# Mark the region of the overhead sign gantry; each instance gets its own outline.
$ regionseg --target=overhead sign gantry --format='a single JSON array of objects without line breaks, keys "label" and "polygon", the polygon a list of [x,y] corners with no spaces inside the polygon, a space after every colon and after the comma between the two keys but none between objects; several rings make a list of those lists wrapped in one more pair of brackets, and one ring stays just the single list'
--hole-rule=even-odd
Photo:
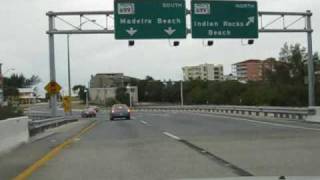
[{"label": "overhead sign gantry", "polygon": [[[258,38],[261,33],[307,33],[308,59],[308,82],[309,106],[315,106],[315,80],[313,56],[312,41],[312,36],[313,30],[311,24],[312,13],[310,11],[302,12],[273,12],[257,11],[258,6],[256,2],[250,1],[191,0],[191,10],[185,9],[185,0],[115,0],[115,11],[87,11],[65,12],[48,12],[47,15],[49,19],[49,29],[47,33],[49,37],[50,77],[50,81],[56,81],[54,43],[54,35],[61,34],[115,34],[115,39],[125,39],[129,40],[142,39],[184,39],[188,33],[191,33],[193,38],[213,39],[222,38],[236,38],[253,39]],[[51,96],[52,115],[56,116],[57,106],[57,95]],[[72,17],[79,17],[79,25],[68,21],[63,17]],[[90,16],[105,18],[105,24],[100,24],[90,18]],[[62,28],[57,27],[56,20],[60,20],[70,27],[70,29]],[[186,15],[191,15],[192,23],[190,29],[186,25]],[[89,22],[95,25],[88,28],[83,28],[84,21]],[[292,26],[303,20],[302,27]],[[297,19],[291,22],[286,21],[288,17]],[[281,24],[276,22],[282,21]]]}]

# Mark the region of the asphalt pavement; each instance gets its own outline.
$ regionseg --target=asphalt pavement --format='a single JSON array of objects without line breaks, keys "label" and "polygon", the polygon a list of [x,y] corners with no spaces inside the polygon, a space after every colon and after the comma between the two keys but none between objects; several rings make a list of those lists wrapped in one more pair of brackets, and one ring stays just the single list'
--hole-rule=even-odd
[{"label": "asphalt pavement", "polygon": [[266,121],[201,113],[177,112],[133,112],[133,120],[109,121],[107,113],[102,111],[97,118],[97,125],[92,129],[78,138],[69,146],[65,148],[58,154],[34,172],[30,178],[35,180],[46,179],[128,179],[132,180],[139,179],[189,179],[252,176],[314,176],[319,175],[320,159],[318,155],[320,151],[320,126],[316,124],[308,124],[299,122],[277,121]]}]

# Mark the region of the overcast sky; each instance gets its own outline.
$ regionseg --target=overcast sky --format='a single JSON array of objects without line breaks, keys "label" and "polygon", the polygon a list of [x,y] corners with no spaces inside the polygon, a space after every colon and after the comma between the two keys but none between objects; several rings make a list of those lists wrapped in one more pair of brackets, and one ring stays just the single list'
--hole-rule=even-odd
[{"label": "overcast sky", "polygon": [[[216,40],[214,46],[209,48],[203,46],[201,40],[192,40],[190,36],[181,42],[181,46],[177,48],[170,47],[167,40],[143,41],[137,41],[136,46],[132,48],[128,48],[126,41],[115,41],[113,35],[71,35],[71,50],[72,84],[87,84],[91,74],[101,73],[122,72],[130,76],[141,78],[150,75],[158,79],[168,79],[177,80],[182,78],[181,66],[202,64],[203,63],[224,64],[226,74],[231,72],[231,64],[240,61],[253,58],[264,59],[270,57],[278,57],[279,50],[285,42],[292,43],[300,43],[306,46],[306,34],[260,34],[260,38],[256,41],[254,46],[242,46],[240,40]],[[48,20],[45,14],[48,11],[66,11],[113,10],[113,0],[2,0],[0,8],[0,20],[1,24],[0,33],[0,62],[4,64],[4,72],[9,68],[15,68],[15,72],[19,73],[21,72],[30,77],[32,74],[39,75],[44,83],[48,82],[49,78],[48,39],[46,33],[48,26]],[[258,0],[260,11],[302,11],[311,10],[314,14],[313,18],[314,38],[314,50],[318,51],[320,47],[320,34],[319,30],[320,20],[320,0]],[[55,37],[56,43],[56,58],[57,80],[62,86],[67,87],[67,68],[66,35],[59,35]],[[187,8],[190,2],[187,0]]]}]

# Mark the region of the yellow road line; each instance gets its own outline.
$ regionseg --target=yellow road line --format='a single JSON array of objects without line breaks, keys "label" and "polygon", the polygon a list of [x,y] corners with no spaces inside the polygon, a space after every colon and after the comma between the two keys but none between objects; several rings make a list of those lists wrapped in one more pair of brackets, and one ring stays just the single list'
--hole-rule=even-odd
[{"label": "yellow road line", "polygon": [[57,155],[66,147],[74,142],[74,139],[78,138],[89,131],[96,126],[97,122],[93,122],[95,123],[92,123],[88,126],[84,128],[78,133],[72,137],[68,139],[61,144],[57,146],[45,155],[40,159],[27,168],[14,178],[14,180],[24,180],[31,176],[31,175],[46,163],[52,159]]}]

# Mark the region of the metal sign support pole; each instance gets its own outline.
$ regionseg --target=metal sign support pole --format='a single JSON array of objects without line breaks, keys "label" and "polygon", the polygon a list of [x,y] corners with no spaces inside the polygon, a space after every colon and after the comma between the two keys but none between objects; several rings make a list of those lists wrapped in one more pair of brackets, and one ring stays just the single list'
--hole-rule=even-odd
[{"label": "metal sign support pole", "polygon": [[315,106],[315,78],[314,65],[313,52],[312,35],[312,31],[311,16],[311,11],[307,11],[307,13],[310,13],[310,15],[307,16],[307,29],[309,30],[307,34],[308,50],[308,88],[309,102],[309,106]]},{"label": "metal sign support pole", "polygon": [[[54,34],[50,33],[49,34],[49,52],[50,76],[50,81],[56,81],[55,60],[55,56],[54,43]],[[55,94],[50,97],[50,101],[51,115],[53,116],[57,116],[57,95]],[[50,15],[49,16],[49,30],[53,30],[54,28],[54,17]]]}]

